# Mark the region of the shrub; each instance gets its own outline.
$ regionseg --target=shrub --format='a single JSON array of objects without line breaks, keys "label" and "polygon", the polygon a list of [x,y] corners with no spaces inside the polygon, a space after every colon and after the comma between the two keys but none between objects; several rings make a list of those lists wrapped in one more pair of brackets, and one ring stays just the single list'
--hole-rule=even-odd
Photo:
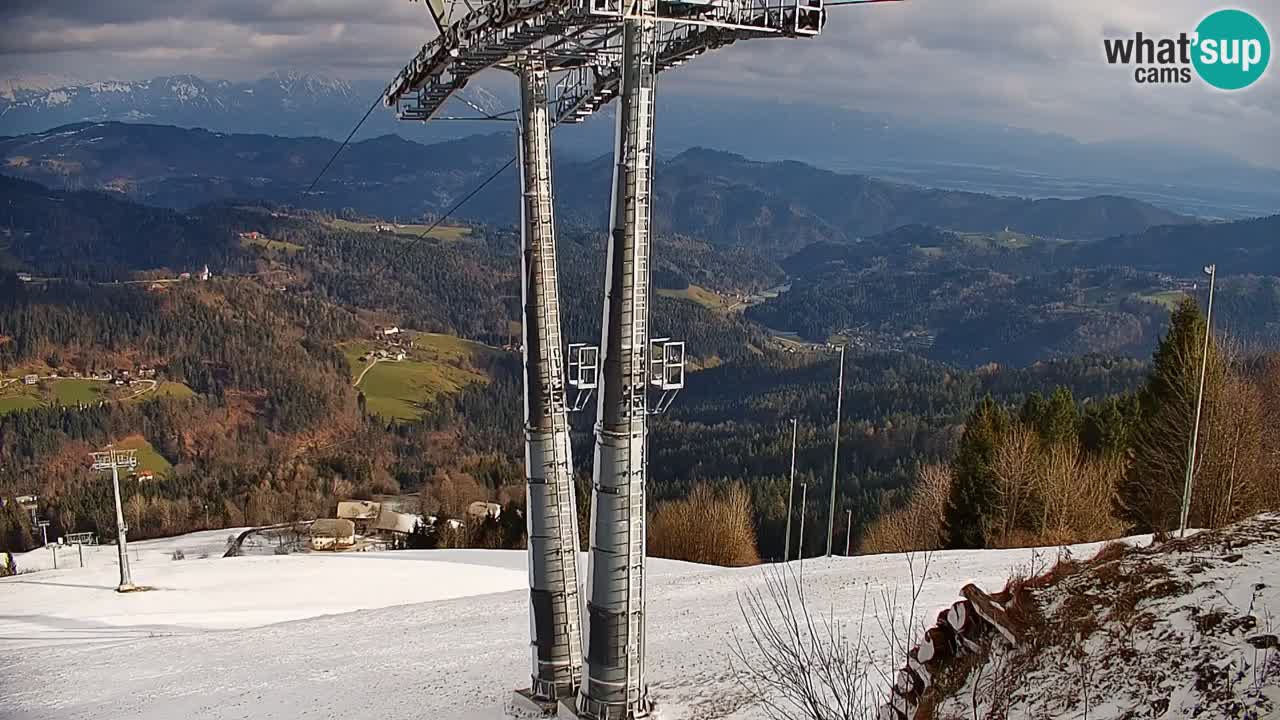
[{"label": "shrub", "polygon": [[864,536],[860,550],[868,554],[906,552],[917,550],[932,550],[942,548],[945,542],[944,528],[941,519],[951,492],[952,476],[949,468],[942,465],[927,465],[922,468],[905,507],[882,511],[878,519],[873,522]]},{"label": "shrub", "polygon": [[687,498],[660,503],[652,511],[648,529],[648,553],[654,556],[685,561],[730,567],[754,565],[760,562],[753,519],[751,495],[741,483],[734,483],[717,490],[706,484],[698,484]]}]

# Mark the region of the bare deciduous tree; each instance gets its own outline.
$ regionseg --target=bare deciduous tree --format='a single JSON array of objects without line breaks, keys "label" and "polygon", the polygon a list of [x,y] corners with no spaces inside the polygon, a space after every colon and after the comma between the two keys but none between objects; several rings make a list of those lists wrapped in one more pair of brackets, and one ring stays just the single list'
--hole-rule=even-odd
[{"label": "bare deciduous tree", "polygon": [[757,539],[752,519],[752,504],[749,491],[740,483],[733,483],[717,491],[705,484],[698,484],[687,498],[658,504],[651,513],[648,532],[648,552],[654,556],[729,567],[749,566],[759,563]]},{"label": "bare deciduous tree", "polygon": [[885,553],[940,549],[944,545],[943,528],[941,521],[951,488],[952,478],[950,469],[946,465],[930,464],[922,467],[906,506],[898,509],[883,509],[879,517],[868,529],[863,538],[860,549],[863,553]]},{"label": "bare deciduous tree", "polygon": [[[774,565],[764,570],[765,588],[748,591],[738,598],[746,631],[731,644],[731,662],[737,682],[752,695],[772,720],[870,720],[887,696],[900,668],[906,665],[907,654],[923,631],[918,603],[927,578],[930,557],[927,553],[920,568],[914,555],[906,555],[912,590],[905,598],[895,589],[882,592],[878,601],[873,598],[868,618],[868,594],[865,588],[856,624],[837,620],[834,610],[825,616],[814,612],[795,565]],[[886,653],[876,654],[867,636],[874,622]]]}]

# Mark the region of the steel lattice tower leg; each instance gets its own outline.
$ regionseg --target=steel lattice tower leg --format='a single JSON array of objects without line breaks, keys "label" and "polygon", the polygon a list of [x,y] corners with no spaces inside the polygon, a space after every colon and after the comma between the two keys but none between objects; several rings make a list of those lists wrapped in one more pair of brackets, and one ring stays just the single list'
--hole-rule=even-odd
[{"label": "steel lattice tower leg", "polygon": [[522,188],[522,289],[527,486],[527,513],[530,578],[530,625],[532,650],[531,695],[538,701],[554,702],[557,698],[572,698],[580,681],[582,660],[581,613],[577,565],[578,529],[567,416],[565,376],[561,335],[551,177],[550,132],[547,105],[548,70],[540,57],[526,59],[518,72],[522,93],[519,151]]},{"label": "steel lattice tower leg", "polygon": [[[596,720],[629,720],[650,714],[644,675],[645,491],[646,478],[647,368],[650,235],[656,32],[653,20],[624,20],[623,71],[618,115],[604,313],[602,387],[598,402],[588,587],[587,642],[584,677],[577,708],[580,717]],[[655,0],[637,0],[640,15],[653,14]]]}]

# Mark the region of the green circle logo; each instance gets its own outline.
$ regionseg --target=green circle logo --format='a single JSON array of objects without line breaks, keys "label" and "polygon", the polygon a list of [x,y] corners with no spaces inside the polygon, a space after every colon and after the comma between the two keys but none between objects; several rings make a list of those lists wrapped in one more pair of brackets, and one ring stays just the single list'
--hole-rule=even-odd
[{"label": "green circle logo", "polygon": [[1271,48],[1268,33],[1262,23],[1252,15],[1244,11],[1231,9],[1214,12],[1202,20],[1197,28],[1193,63],[1200,77],[1210,85],[1223,90],[1238,90],[1250,86],[1263,75],[1269,62]]}]

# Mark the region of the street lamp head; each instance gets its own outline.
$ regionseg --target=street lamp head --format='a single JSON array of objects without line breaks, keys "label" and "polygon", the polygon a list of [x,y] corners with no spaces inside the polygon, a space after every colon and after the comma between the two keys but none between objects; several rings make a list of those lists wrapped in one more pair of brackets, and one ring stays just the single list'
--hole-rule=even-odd
[{"label": "street lamp head", "polygon": [[1210,275],[1214,275],[1216,271],[1216,264],[1211,264],[1205,266],[1203,270],[1205,274]]}]

